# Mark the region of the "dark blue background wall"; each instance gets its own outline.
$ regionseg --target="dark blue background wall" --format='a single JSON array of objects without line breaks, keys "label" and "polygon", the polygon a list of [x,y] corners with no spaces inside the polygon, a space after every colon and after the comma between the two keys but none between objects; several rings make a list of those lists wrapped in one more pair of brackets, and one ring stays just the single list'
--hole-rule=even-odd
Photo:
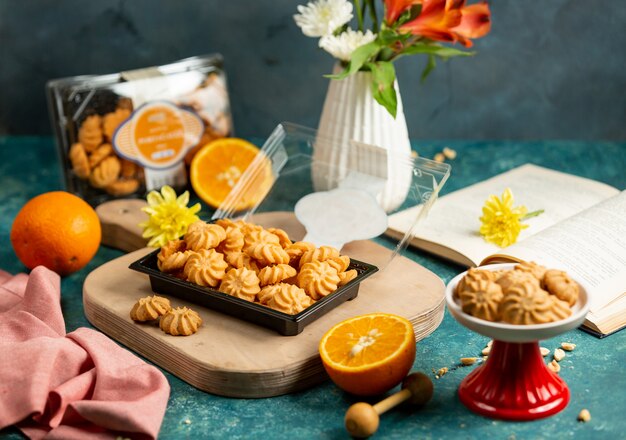
[{"label": "dark blue background wall", "polygon": [[[0,0],[0,134],[50,134],[44,89],[47,79],[87,73],[107,73],[164,63],[199,54],[221,52],[225,57],[236,131],[239,136],[266,136],[278,121],[288,120],[316,127],[328,80],[321,76],[331,70],[333,59],[316,47],[316,40],[304,37],[291,19],[299,2],[292,0],[190,0],[180,1],[121,0]],[[442,63],[424,85],[418,79],[425,60],[416,57],[403,59],[396,65],[411,137],[418,139],[536,139],[541,138],[626,140],[626,6],[622,0],[492,0],[493,32],[476,43],[477,57]]]}]

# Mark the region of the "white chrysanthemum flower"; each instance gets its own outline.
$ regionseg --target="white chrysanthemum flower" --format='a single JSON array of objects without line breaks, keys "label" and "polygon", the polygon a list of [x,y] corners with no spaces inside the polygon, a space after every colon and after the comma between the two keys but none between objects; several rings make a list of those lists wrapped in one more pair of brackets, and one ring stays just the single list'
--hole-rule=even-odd
[{"label": "white chrysanthemum flower", "polygon": [[349,61],[353,52],[359,47],[369,43],[375,40],[376,35],[369,30],[368,29],[364,35],[362,31],[355,31],[351,29],[347,29],[346,31],[337,36],[331,35],[321,37],[319,46],[336,58],[343,61]]},{"label": "white chrysanthemum flower", "polygon": [[313,2],[309,2],[306,6],[300,5],[297,7],[299,14],[294,15],[294,19],[297,25],[301,28],[304,35],[311,37],[320,37],[330,35],[341,26],[349,22],[352,18],[353,4],[347,0],[318,0]]}]

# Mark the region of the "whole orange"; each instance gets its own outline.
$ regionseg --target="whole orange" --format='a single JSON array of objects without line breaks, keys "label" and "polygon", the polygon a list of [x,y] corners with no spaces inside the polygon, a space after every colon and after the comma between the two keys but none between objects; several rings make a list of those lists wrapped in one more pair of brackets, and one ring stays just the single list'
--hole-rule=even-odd
[{"label": "whole orange", "polygon": [[14,251],[18,257],[27,268],[32,269],[38,265],[42,265],[62,275],[67,275],[81,269],[93,258],[99,247],[101,239],[101,227],[99,219],[94,209],[79,197],[63,191],[56,191],[42,194],[33,198],[22,207],[15,219],[12,226],[10,237]]}]

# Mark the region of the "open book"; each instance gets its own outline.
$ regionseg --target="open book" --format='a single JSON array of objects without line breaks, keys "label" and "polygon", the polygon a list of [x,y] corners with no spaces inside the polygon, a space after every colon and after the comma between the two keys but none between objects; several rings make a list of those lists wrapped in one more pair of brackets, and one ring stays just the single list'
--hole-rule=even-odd
[{"label": "open book", "polygon": [[[567,271],[581,281],[590,294],[590,311],[584,325],[586,329],[600,336],[609,334],[626,326],[626,191],[622,192],[606,184],[528,164],[442,197],[434,204],[428,217],[419,225],[411,245],[466,266],[476,266],[494,263],[527,260]],[[544,209],[544,214],[524,221],[530,226],[521,232],[516,244],[503,249],[486,242],[479,233],[482,206],[490,194],[501,195],[506,187],[511,188],[515,198],[514,206],[525,205],[529,211]],[[387,235],[401,237],[417,214],[417,207],[390,216]]]}]

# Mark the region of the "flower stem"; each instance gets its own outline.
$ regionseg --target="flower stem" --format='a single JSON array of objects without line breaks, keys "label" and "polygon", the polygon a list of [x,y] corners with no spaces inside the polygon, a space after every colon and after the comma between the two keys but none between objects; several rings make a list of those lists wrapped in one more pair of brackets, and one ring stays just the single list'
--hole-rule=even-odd
[{"label": "flower stem", "polygon": [[358,29],[359,31],[363,31],[363,12],[364,12],[361,7],[361,1],[359,0],[354,0],[354,4],[355,6],[358,24]]},{"label": "flower stem", "polygon": [[538,216],[544,212],[544,211],[545,210],[542,209],[538,210],[528,213],[519,220],[522,221],[523,221],[528,219],[534,217]]},{"label": "flower stem", "polygon": [[374,33],[378,33],[378,21],[376,7],[374,1],[375,0],[365,0],[369,3],[370,11],[370,15],[372,22],[372,32]]}]

